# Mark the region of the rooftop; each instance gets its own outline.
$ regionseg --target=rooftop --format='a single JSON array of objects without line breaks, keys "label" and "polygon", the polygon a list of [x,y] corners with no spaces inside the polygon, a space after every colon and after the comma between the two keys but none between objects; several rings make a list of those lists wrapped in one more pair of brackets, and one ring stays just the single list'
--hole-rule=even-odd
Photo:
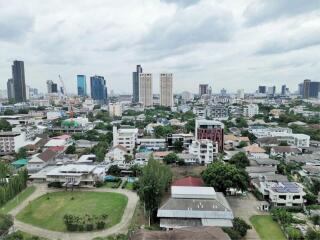
[{"label": "rooftop", "polygon": [[196,187],[194,186],[200,187],[204,186],[204,183],[202,179],[201,178],[193,177],[190,176],[188,177],[176,180],[172,183],[172,186],[187,186],[192,187],[190,186]]}]

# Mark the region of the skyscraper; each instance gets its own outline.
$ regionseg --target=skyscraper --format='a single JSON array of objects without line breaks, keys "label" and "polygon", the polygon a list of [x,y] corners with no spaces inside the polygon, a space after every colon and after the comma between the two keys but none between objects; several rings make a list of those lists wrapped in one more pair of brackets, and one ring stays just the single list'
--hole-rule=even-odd
[{"label": "skyscraper", "polygon": [[26,91],[25,78],[24,63],[25,62],[16,60],[13,62],[12,69],[12,76],[14,88],[14,98],[16,102],[25,102],[26,100]]},{"label": "skyscraper", "polygon": [[172,87],[173,89],[172,80],[172,73],[161,73],[160,76],[160,105],[163,106],[172,107],[173,105],[173,92]]},{"label": "skyscraper", "polygon": [[77,91],[79,96],[85,97],[87,94],[87,93],[86,76],[84,75],[77,75]]},{"label": "skyscraper", "polygon": [[7,95],[9,100],[12,99],[16,98],[14,96],[14,83],[12,78],[10,79],[8,79],[7,84]]},{"label": "skyscraper", "polygon": [[133,78],[133,96],[132,100],[134,103],[138,103],[139,101],[139,77],[141,72],[142,74],[143,70],[141,66],[142,65],[137,65],[136,68],[136,72],[133,72],[132,76]]},{"label": "skyscraper", "polygon": [[95,75],[95,76],[90,77],[91,95],[91,98],[103,104],[107,102],[107,93],[106,82],[103,76],[99,76]]},{"label": "skyscraper", "polygon": [[199,95],[201,96],[205,94],[209,94],[209,85],[207,84],[199,84]]},{"label": "skyscraper", "polygon": [[311,98],[320,98],[320,82],[310,81],[312,80],[306,79],[305,79],[303,83],[299,84],[299,94],[303,96],[302,97],[306,99]]},{"label": "skyscraper", "polygon": [[146,107],[153,106],[153,102],[152,85],[152,74],[150,73],[140,73],[139,76],[139,102],[141,103]]},{"label": "skyscraper", "polygon": [[259,86],[258,91],[258,93],[262,94],[266,94],[266,86]]},{"label": "skyscraper", "polygon": [[47,80],[47,88],[48,94],[54,93],[58,93],[58,87],[56,83],[55,83],[51,80]]},{"label": "skyscraper", "polygon": [[309,98],[310,86],[311,80],[307,79],[305,79],[303,83],[303,98],[307,99]]}]

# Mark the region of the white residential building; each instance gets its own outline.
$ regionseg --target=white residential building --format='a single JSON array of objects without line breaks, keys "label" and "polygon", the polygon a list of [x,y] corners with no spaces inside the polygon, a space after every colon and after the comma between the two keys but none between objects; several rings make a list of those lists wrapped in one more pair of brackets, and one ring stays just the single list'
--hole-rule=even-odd
[{"label": "white residential building", "polygon": [[189,153],[194,155],[198,156],[199,162],[201,164],[209,164],[213,162],[214,158],[218,153],[218,145],[217,143],[213,143],[211,140],[205,139],[201,139],[203,140],[197,140],[192,142],[192,143],[189,147]]},{"label": "white residential building", "polygon": [[124,162],[125,160],[125,155],[127,155],[127,150],[124,146],[120,145],[115,145],[117,146],[112,147],[107,154],[106,153],[105,160],[108,162],[112,162],[117,161]]},{"label": "white residential building", "polygon": [[115,103],[109,103],[108,107],[109,113],[110,116],[113,117],[121,117],[122,115],[122,104],[119,102]]},{"label": "white residential building", "polygon": [[140,73],[139,78],[139,102],[143,104],[144,107],[148,107],[153,106],[153,102],[152,85],[152,74],[150,73]]},{"label": "white residential building", "polygon": [[20,133],[16,132],[0,132],[0,155],[12,154],[16,152],[18,152],[19,149],[27,144],[25,140],[25,133],[23,132]]},{"label": "white residential building", "polygon": [[299,148],[309,147],[310,145],[310,136],[305,134],[296,134],[290,133],[273,132],[269,135],[271,135],[271,137],[275,137],[279,140],[277,141],[285,141],[289,145],[295,146]]},{"label": "white residential building", "polygon": [[249,132],[253,134],[258,138],[267,137],[272,137],[274,133],[275,134],[280,133],[285,133],[292,134],[292,130],[291,128],[281,127],[269,127],[269,128],[262,126],[250,126],[249,128]]},{"label": "white residential building", "polygon": [[161,73],[160,76],[160,105],[163,106],[172,107],[173,105],[173,83],[172,85],[173,78],[173,74],[171,73]]},{"label": "white residential building", "polygon": [[140,147],[144,147],[151,150],[157,150],[164,149],[166,146],[166,139],[162,139],[146,138],[141,138],[137,140],[137,144],[141,145],[140,146]]},{"label": "white residential building", "polygon": [[80,186],[78,187],[94,186],[96,182],[100,181],[104,181],[105,174],[106,170],[104,166],[93,165],[77,164],[70,164],[68,165],[64,165],[53,169],[46,174],[46,181],[50,183],[57,182],[62,184],[62,186]]},{"label": "white residential building", "polygon": [[117,129],[117,127],[115,126],[113,126],[113,146],[121,145],[125,147],[127,149],[127,153],[132,154],[136,144],[138,133],[138,129],[136,128],[123,128]]},{"label": "white residential building", "polygon": [[243,114],[245,117],[249,117],[250,118],[254,116],[255,115],[259,114],[259,106],[256,104],[249,104],[245,106],[244,106],[243,110]]},{"label": "white residential building", "polygon": [[272,206],[278,207],[281,206],[285,206],[289,207],[296,206],[303,206],[304,202],[304,201],[303,197],[307,194],[303,191],[303,187],[298,183],[294,182],[271,182],[264,180],[260,179],[259,184],[254,184],[257,188],[263,195],[268,197],[268,199]]}]

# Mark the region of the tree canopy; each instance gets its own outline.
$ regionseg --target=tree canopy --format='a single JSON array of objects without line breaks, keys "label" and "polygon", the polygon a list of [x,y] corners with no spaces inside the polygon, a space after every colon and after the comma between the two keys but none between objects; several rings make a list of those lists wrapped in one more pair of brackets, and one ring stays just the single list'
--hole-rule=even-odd
[{"label": "tree canopy", "polygon": [[229,161],[230,164],[234,164],[235,166],[240,168],[244,168],[250,165],[250,164],[249,160],[244,152],[240,152],[232,156],[230,160]]},{"label": "tree canopy", "polygon": [[220,191],[226,193],[227,188],[234,188],[245,191],[247,189],[249,181],[249,177],[247,173],[246,173],[244,169],[238,168],[234,165],[222,162],[218,161],[220,162],[215,162],[209,165],[202,173],[202,177],[206,185],[214,187],[216,191]]},{"label": "tree canopy", "polygon": [[156,214],[161,202],[161,198],[162,198],[167,188],[168,188],[172,178],[172,174],[170,168],[167,166],[162,164],[155,160],[150,158],[147,165],[143,168],[141,176],[139,177],[138,186],[138,193],[140,200],[144,205],[145,210],[149,216],[149,222],[155,218]]},{"label": "tree canopy", "polygon": [[10,124],[7,120],[3,119],[0,119],[0,131],[11,131],[12,129],[11,125]]}]

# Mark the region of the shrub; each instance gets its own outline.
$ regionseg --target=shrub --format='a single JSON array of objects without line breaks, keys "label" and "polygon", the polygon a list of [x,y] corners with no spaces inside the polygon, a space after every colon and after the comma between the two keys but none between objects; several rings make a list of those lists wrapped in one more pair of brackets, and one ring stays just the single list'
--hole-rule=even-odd
[{"label": "shrub", "polygon": [[287,229],[286,227],[286,231],[288,235],[288,239],[291,240],[299,240],[303,239],[303,237],[301,231],[297,229],[292,227],[288,227]]},{"label": "shrub", "polygon": [[95,186],[96,187],[98,188],[103,186],[104,185],[103,182],[99,181],[96,181]]},{"label": "shrub", "polygon": [[236,217],[235,219],[234,217],[233,224],[233,229],[238,232],[241,236],[242,237],[244,237],[246,234],[248,229],[251,229],[251,226],[244,221],[243,219]]},{"label": "shrub", "polygon": [[237,240],[241,239],[241,237],[240,233],[235,230],[232,228],[223,228],[223,231],[228,234],[228,235],[231,239],[232,240]]}]

